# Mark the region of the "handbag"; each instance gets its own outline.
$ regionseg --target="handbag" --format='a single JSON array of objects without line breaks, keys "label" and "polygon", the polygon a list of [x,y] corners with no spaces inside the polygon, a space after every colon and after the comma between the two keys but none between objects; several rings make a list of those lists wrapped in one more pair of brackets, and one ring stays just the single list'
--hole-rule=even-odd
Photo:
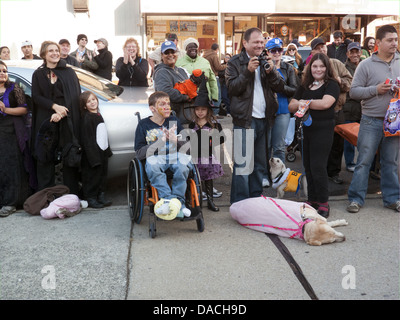
[{"label": "handbag", "polygon": [[398,136],[400,136],[400,104],[399,93],[400,89],[398,89],[394,97],[390,102],[384,118],[383,124],[383,128],[385,137]]},{"label": "handbag", "polygon": [[62,158],[63,164],[69,167],[80,167],[82,155],[82,148],[74,134],[73,128],[72,121],[69,115],[68,114],[67,119],[68,125],[72,135],[72,142],[67,143],[63,148],[62,153]]}]

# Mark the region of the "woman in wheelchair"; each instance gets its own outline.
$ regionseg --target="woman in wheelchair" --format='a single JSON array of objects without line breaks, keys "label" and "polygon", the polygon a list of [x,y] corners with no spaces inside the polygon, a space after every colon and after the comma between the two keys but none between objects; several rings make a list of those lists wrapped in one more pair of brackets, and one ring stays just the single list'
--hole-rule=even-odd
[{"label": "woman in wheelchair", "polygon": [[[157,91],[149,96],[149,107],[153,115],[139,121],[136,131],[135,138],[135,150],[137,159],[140,160],[146,159],[145,167],[145,171],[152,186],[157,189],[158,193],[159,199],[154,208],[155,214],[160,218],[166,220],[171,220],[180,215],[187,217],[191,215],[191,210],[185,207],[185,196],[187,184],[186,181],[192,168],[191,159],[189,155],[177,152],[185,142],[183,141],[178,141],[177,133],[184,129],[176,116],[171,116],[170,100],[168,94],[160,91]],[[166,171],[172,171],[173,176],[172,178],[171,189],[168,185]]]}]

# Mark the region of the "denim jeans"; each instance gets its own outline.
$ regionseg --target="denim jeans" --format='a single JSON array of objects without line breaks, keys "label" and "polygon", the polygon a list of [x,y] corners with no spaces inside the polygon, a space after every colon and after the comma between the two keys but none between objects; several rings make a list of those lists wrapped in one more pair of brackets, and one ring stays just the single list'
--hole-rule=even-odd
[{"label": "denim jeans", "polygon": [[357,148],[359,153],[354,173],[348,192],[348,197],[350,202],[354,201],[360,205],[364,205],[365,197],[367,192],[368,186],[369,173],[371,164],[380,145],[381,183],[381,188],[383,200],[383,204],[387,206],[392,204],[399,200],[399,181],[398,170],[399,162],[398,158],[399,154],[399,137],[384,137],[383,128],[383,120],[376,118],[362,115],[358,137]]},{"label": "denim jeans", "polygon": [[253,118],[251,125],[251,129],[247,129],[236,125],[233,126],[234,132],[234,138],[233,153],[234,161],[231,190],[230,202],[232,203],[252,197],[260,197],[263,191],[262,182],[264,170],[266,166],[266,137],[267,131],[266,120]]},{"label": "denim jeans", "polygon": [[[183,209],[185,206],[185,197],[188,175],[193,166],[189,155],[181,153],[172,153],[174,154],[160,155],[154,155],[146,159],[145,170],[148,178],[152,186],[157,189],[159,198],[170,199],[175,198],[179,199],[182,204]],[[167,182],[167,176],[165,172],[169,169],[173,174],[171,189]]]},{"label": "denim jeans", "polygon": [[286,134],[289,126],[290,118],[290,113],[285,114],[278,114],[275,119],[273,127],[268,126],[268,143],[269,153],[270,157],[275,157],[280,159],[285,164],[285,153],[286,149],[285,140]]}]

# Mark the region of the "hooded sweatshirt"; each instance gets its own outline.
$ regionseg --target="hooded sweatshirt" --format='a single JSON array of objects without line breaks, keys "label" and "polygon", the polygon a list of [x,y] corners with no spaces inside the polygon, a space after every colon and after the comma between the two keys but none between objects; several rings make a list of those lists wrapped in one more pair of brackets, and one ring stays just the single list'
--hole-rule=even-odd
[{"label": "hooded sweatshirt", "polygon": [[361,61],[355,72],[350,91],[350,98],[357,100],[361,100],[362,110],[362,114],[371,117],[384,117],[391,99],[394,97],[389,91],[383,95],[378,95],[377,86],[389,78],[394,80],[398,77],[400,77],[400,54],[396,52],[392,60],[388,63],[380,59],[376,52],[368,59]]}]

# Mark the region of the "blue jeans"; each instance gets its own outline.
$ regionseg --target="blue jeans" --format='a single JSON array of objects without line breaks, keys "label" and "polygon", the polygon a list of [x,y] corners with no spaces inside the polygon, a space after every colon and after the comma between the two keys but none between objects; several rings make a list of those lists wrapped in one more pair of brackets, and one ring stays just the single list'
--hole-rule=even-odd
[{"label": "blue jeans", "polygon": [[392,204],[399,200],[399,181],[398,170],[399,162],[398,158],[399,154],[399,137],[384,137],[383,128],[383,120],[362,115],[358,137],[357,148],[359,153],[354,173],[348,192],[348,197],[350,202],[354,201],[360,205],[364,205],[365,197],[367,192],[368,186],[369,173],[371,165],[379,146],[381,147],[380,152],[381,176],[381,188],[383,200],[383,204],[387,206]]},{"label": "blue jeans", "polygon": [[285,139],[287,131],[289,126],[290,118],[290,113],[285,114],[278,114],[275,119],[273,127],[268,126],[268,142],[269,154],[270,158],[275,157],[280,159],[285,164],[285,156],[286,148]]},{"label": "blue jeans", "polygon": [[[179,199],[182,204],[183,209],[185,206],[185,196],[187,185],[187,181],[189,173],[192,168],[191,158],[189,155],[181,153],[172,153],[174,154],[160,155],[153,155],[146,159],[145,170],[151,185],[157,189],[159,198],[170,199],[175,198]],[[171,189],[168,185],[166,171],[169,169],[173,174]]]},{"label": "blue jeans", "polygon": [[267,129],[266,120],[253,118],[251,125],[251,129],[247,129],[236,125],[233,126],[234,132],[233,131],[234,137],[233,152],[234,162],[231,189],[230,203],[232,203],[252,197],[260,197],[263,191],[262,182],[264,170],[266,166],[266,139]]}]

